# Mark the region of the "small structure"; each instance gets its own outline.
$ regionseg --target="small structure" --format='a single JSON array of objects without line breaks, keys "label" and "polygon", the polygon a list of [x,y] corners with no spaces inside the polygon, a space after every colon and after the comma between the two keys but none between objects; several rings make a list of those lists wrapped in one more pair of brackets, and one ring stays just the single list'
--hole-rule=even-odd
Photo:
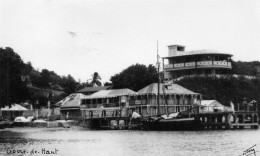
[{"label": "small structure", "polygon": [[77,92],[77,93],[81,93],[85,95],[90,95],[101,90],[107,90],[111,88],[111,86],[102,86],[98,87],[86,87],[78,91]]},{"label": "small structure", "polygon": [[248,104],[246,105],[253,105],[249,110],[248,107],[239,108],[235,109],[233,104],[232,102],[230,103],[231,107],[228,107],[224,106],[215,100],[202,100],[201,103],[200,107],[199,112],[197,115],[198,118],[200,118],[203,130],[204,129],[232,129],[241,128],[239,129],[248,128],[258,128],[258,113],[256,105],[256,101],[252,101]]},{"label": "small structure", "polygon": [[79,118],[81,114],[80,113],[81,99],[86,98],[87,96],[83,94],[79,93],[75,93],[68,96],[61,101],[56,104],[57,105],[61,105],[60,107],[60,111],[61,119],[65,119],[67,115],[67,119],[77,119]]},{"label": "small structure", "polygon": [[1,112],[0,114],[2,114],[2,117],[10,120],[14,120],[15,117],[22,116],[24,111],[25,111],[29,110],[25,108],[18,104],[12,104],[11,107],[7,106],[6,106],[3,108],[1,108]]},{"label": "small structure", "polygon": [[199,110],[200,113],[215,112],[221,112],[228,111],[232,111],[232,108],[231,107],[227,107],[218,102],[219,101],[213,100],[202,100],[201,102],[201,106]]}]

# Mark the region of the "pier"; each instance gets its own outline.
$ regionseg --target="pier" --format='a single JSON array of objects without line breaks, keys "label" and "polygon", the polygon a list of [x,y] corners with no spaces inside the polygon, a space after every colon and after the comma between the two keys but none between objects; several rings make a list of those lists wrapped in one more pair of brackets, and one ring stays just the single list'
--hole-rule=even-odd
[{"label": "pier", "polygon": [[258,129],[259,125],[258,124],[258,114],[256,106],[254,108],[246,109],[242,109],[244,110],[239,109],[235,111],[214,112],[201,112],[196,116],[201,120],[202,128],[202,129],[206,130],[225,129],[243,129],[245,128]]}]

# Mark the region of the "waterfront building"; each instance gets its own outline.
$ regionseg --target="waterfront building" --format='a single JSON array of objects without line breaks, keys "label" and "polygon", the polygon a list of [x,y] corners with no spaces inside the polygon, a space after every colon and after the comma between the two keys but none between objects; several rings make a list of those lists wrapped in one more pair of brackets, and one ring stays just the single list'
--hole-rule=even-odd
[{"label": "waterfront building", "polygon": [[169,46],[168,47],[168,55],[169,56],[161,58],[163,59],[163,68],[165,76],[165,80],[172,80],[183,77],[188,76],[197,76],[214,75],[218,75],[229,74],[232,68],[231,62],[231,58],[233,55],[231,54],[220,52],[213,50],[203,50],[185,51],[185,46],[179,45],[171,45]]},{"label": "waterfront building", "polygon": [[199,113],[203,113],[216,112],[230,112],[235,111],[230,107],[224,106],[224,105],[220,103],[216,100],[202,100],[201,102],[201,106],[199,110]]},{"label": "waterfront building", "polygon": [[81,114],[84,119],[91,118],[113,117],[124,117],[122,116],[128,117],[129,112],[128,112],[132,106],[130,105],[131,101],[130,96],[135,96],[136,94],[137,93],[129,89],[113,89],[111,90],[101,90],[81,100],[82,101],[81,110]]},{"label": "waterfront building", "polygon": [[[157,115],[158,106],[157,102],[158,96],[158,85],[156,82],[145,87],[137,92],[137,93],[129,89],[102,90],[91,95],[82,100],[81,110],[83,118],[89,118],[112,117],[118,116],[123,117],[127,117],[132,114],[133,111],[135,111],[139,114],[145,116],[152,116]],[[177,112],[186,111],[192,108],[195,103],[199,104],[201,99],[201,95],[176,84],[172,84],[168,85],[164,84],[160,84],[159,106],[159,110],[160,114],[170,113]]]},{"label": "waterfront building", "polygon": [[81,103],[81,99],[86,98],[87,96],[83,94],[79,93],[75,93],[71,94],[56,104],[56,105],[60,105],[60,111],[61,119],[66,119],[66,116],[69,119],[75,119],[79,118],[81,114],[80,109]]},{"label": "waterfront building", "polygon": [[6,107],[0,109],[0,118],[5,118],[10,120],[14,120],[15,117],[22,116],[24,112],[28,111],[28,109],[18,104],[12,104],[11,107],[8,106],[4,106]]},{"label": "waterfront building", "polygon": [[[179,112],[187,111],[193,108],[195,103],[196,104],[200,104],[201,99],[201,95],[185,88],[177,84],[162,84],[162,82],[159,86],[160,86],[159,105],[159,113],[161,114],[165,114]],[[150,116],[157,115],[157,111],[158,107],[157,102],[158,96],[158,85],[156,82],[145,87],[137,92],[138,93],[135,102],[136,111],[144,116]]]},{"label": "waterfront building", "polygon": [[106,90],[111,88],[111,86],[101,86],[99,87],[86,87],[80,90],[75,93],[71,94],[56,104],[56,106],[60,106],[60,111],[61,119],[66,119],[67,116],[68,118],[69,119],[76,119],[80,118],[81,114],[81,109],[80,111],[81,105],[82,99],[83,99],[92,94],[102,90]]}]

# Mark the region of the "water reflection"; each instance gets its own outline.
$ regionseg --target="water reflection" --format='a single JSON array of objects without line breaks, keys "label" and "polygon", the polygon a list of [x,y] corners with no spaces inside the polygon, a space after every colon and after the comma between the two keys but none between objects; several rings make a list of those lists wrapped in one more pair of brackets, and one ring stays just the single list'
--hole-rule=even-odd
[{"label": "water reflection", "polygon": [[260,139],[259,130],[243,130],[211,131],[169,131],[165,132],[151,131],[95,131],[82,128],[74,128],[67,129],[59,128],[56,129],[52,128],[51,129],[41,128],[17,128],[1,130],[0,133],[0,147],[2,147],[0,155],[19,155],[17,154],[7,154],[3,147],[17,150],[22,149],[30,152],[25,154],[30,155],[31,150],[38,151],[37,155],[42,155],[42,150],[59,150],[57,155],[65,156],[82,155],[92,156],[93,155],[97,156],[108,155],[147,155],[151,156],[164,155],[239,155],[243,154],[243,151],[255,144],[257,144],[257,148],[260,149]]}]

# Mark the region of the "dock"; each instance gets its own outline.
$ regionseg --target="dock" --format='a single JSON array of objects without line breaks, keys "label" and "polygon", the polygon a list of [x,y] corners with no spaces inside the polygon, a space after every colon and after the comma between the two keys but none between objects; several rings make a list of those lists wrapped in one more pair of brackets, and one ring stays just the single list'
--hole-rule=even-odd
[{"label": "dock", "polygon": [[242,129],[246,128],[257,129],[259,128],[258,121],[258,112],[256,111],[249,111],[239,110],[241,111],[237,111],[231,112],[233,111],[225,112],[215,112],[199,113],[197,117],[201,120],[202,128],[204,130],[213,130],[220,129],[218,130],[225,129]]},{"label": "dock", "polygon": [[[258,111],[256,110],[239,110],[235,111],[222,111],[218,112],[212,111],[214,112],[201,112],[194,114],[190,114],[201,121],[201,130],[222,130],[239,129],[243,129],[247,128],[252,129],[257,129],[259,128],[258,121]],[[86,115],[84,119],[82,120],[84,124],[84,127],[90,127],[94,129],[105,129],[120,130],[139,129],[143,129],[143,125],[142,124],[141,119],[132,119],[130,116],[126,115],[120,116],[107,115],[103,116],[95,115],[92,116]]]}]

